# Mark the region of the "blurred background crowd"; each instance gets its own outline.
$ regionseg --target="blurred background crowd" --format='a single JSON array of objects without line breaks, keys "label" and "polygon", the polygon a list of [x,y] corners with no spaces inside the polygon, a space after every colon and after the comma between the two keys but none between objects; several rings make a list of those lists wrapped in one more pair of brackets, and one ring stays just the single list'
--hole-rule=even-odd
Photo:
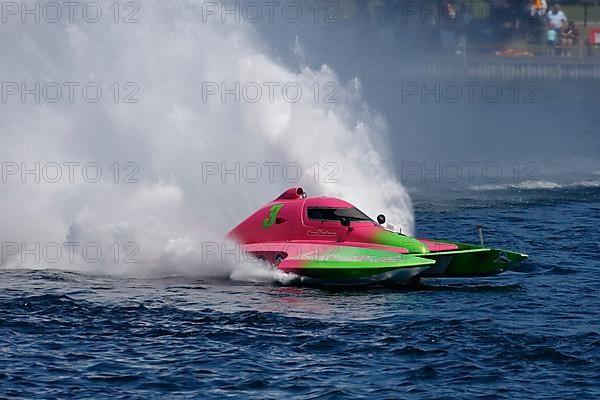
[{"label": "blurred background crowd", "polygon": [[387,41],[398,49],[408,46],[424,53],[482,54],[509,57],[537,56],[582,58],[599,56],[600,42],[600,7],[597,0],[384,0],[338,0],[339,14],[345,21],[362,23],[364,35],[378,34],[380,41]]}]

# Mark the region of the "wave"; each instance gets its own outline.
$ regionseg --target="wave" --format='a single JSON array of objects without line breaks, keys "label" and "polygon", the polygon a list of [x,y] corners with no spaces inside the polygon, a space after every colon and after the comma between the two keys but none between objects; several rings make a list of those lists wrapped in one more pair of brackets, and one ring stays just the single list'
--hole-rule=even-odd
[{"label": "wave", "polygon": [[494,191],[517,190],[548,190],[567,189],[590,188],[600,188],[600,180],[591,179],[589,180],[579,180],[572,182],[562,183],[546,180],[530,180],[517,183],[494,184],[470,186],[470,189],[476,191]]}]

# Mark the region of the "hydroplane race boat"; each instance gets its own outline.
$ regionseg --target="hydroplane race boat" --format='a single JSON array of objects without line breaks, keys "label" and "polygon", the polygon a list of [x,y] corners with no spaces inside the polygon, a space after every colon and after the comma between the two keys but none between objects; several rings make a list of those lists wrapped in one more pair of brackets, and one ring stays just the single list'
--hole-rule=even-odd
[{"label": "hydroplane race boat", "polygon": [[414,238],[385,228],[385,216],[379,215],[376,222],[348,202],[332,197],[308,197],[302,188],[291,188],[244,220],[228,233],[228,237],[240,243],[242,251],[287,273],[294,274],[302,283],[330,285],[397,284],[413,283],[424,277],[475,277],[495,275],[511,269],[528,256],[517,252],[484,247],[480,230],[481,246],[434,240]]}]

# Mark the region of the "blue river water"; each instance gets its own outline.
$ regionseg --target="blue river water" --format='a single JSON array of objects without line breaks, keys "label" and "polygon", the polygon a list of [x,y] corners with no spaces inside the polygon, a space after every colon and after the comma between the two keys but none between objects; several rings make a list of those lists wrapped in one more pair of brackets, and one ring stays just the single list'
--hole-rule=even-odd
[{"label": "blue river water", "polygon": [[161,398],[290,398],[313,399],[355,398],[504,399],[600,399],[600,188],[576,187],[546,190],[505,190],[473,192],[463,198],[416,200],[418,235],[477,243],[475,224],[484,224],[486,244],[513,249],[531,255],[520,271],[489,278],[466,280],[428,280],[415,287],[399,289],[377,288],[338,290],[281,286],[276,284],[205,280],[180,277],[145,279],[94,276],[57,270],[1,270],[0,275],[0,398]]}]

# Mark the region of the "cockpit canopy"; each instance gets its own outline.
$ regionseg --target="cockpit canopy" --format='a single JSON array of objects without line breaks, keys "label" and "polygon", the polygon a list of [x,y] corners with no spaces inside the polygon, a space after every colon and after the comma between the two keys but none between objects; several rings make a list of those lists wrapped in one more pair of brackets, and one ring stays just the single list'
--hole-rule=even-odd
[{"label": "cockpit canopy", "polygon": [[307,206],[307,216],[309,220],[330,221],[340,221],[344,218],[351,222],[364,221],[373,221],[366,214],[354,207],[347,207],[341,208],[337,207],[309,206]]}]

